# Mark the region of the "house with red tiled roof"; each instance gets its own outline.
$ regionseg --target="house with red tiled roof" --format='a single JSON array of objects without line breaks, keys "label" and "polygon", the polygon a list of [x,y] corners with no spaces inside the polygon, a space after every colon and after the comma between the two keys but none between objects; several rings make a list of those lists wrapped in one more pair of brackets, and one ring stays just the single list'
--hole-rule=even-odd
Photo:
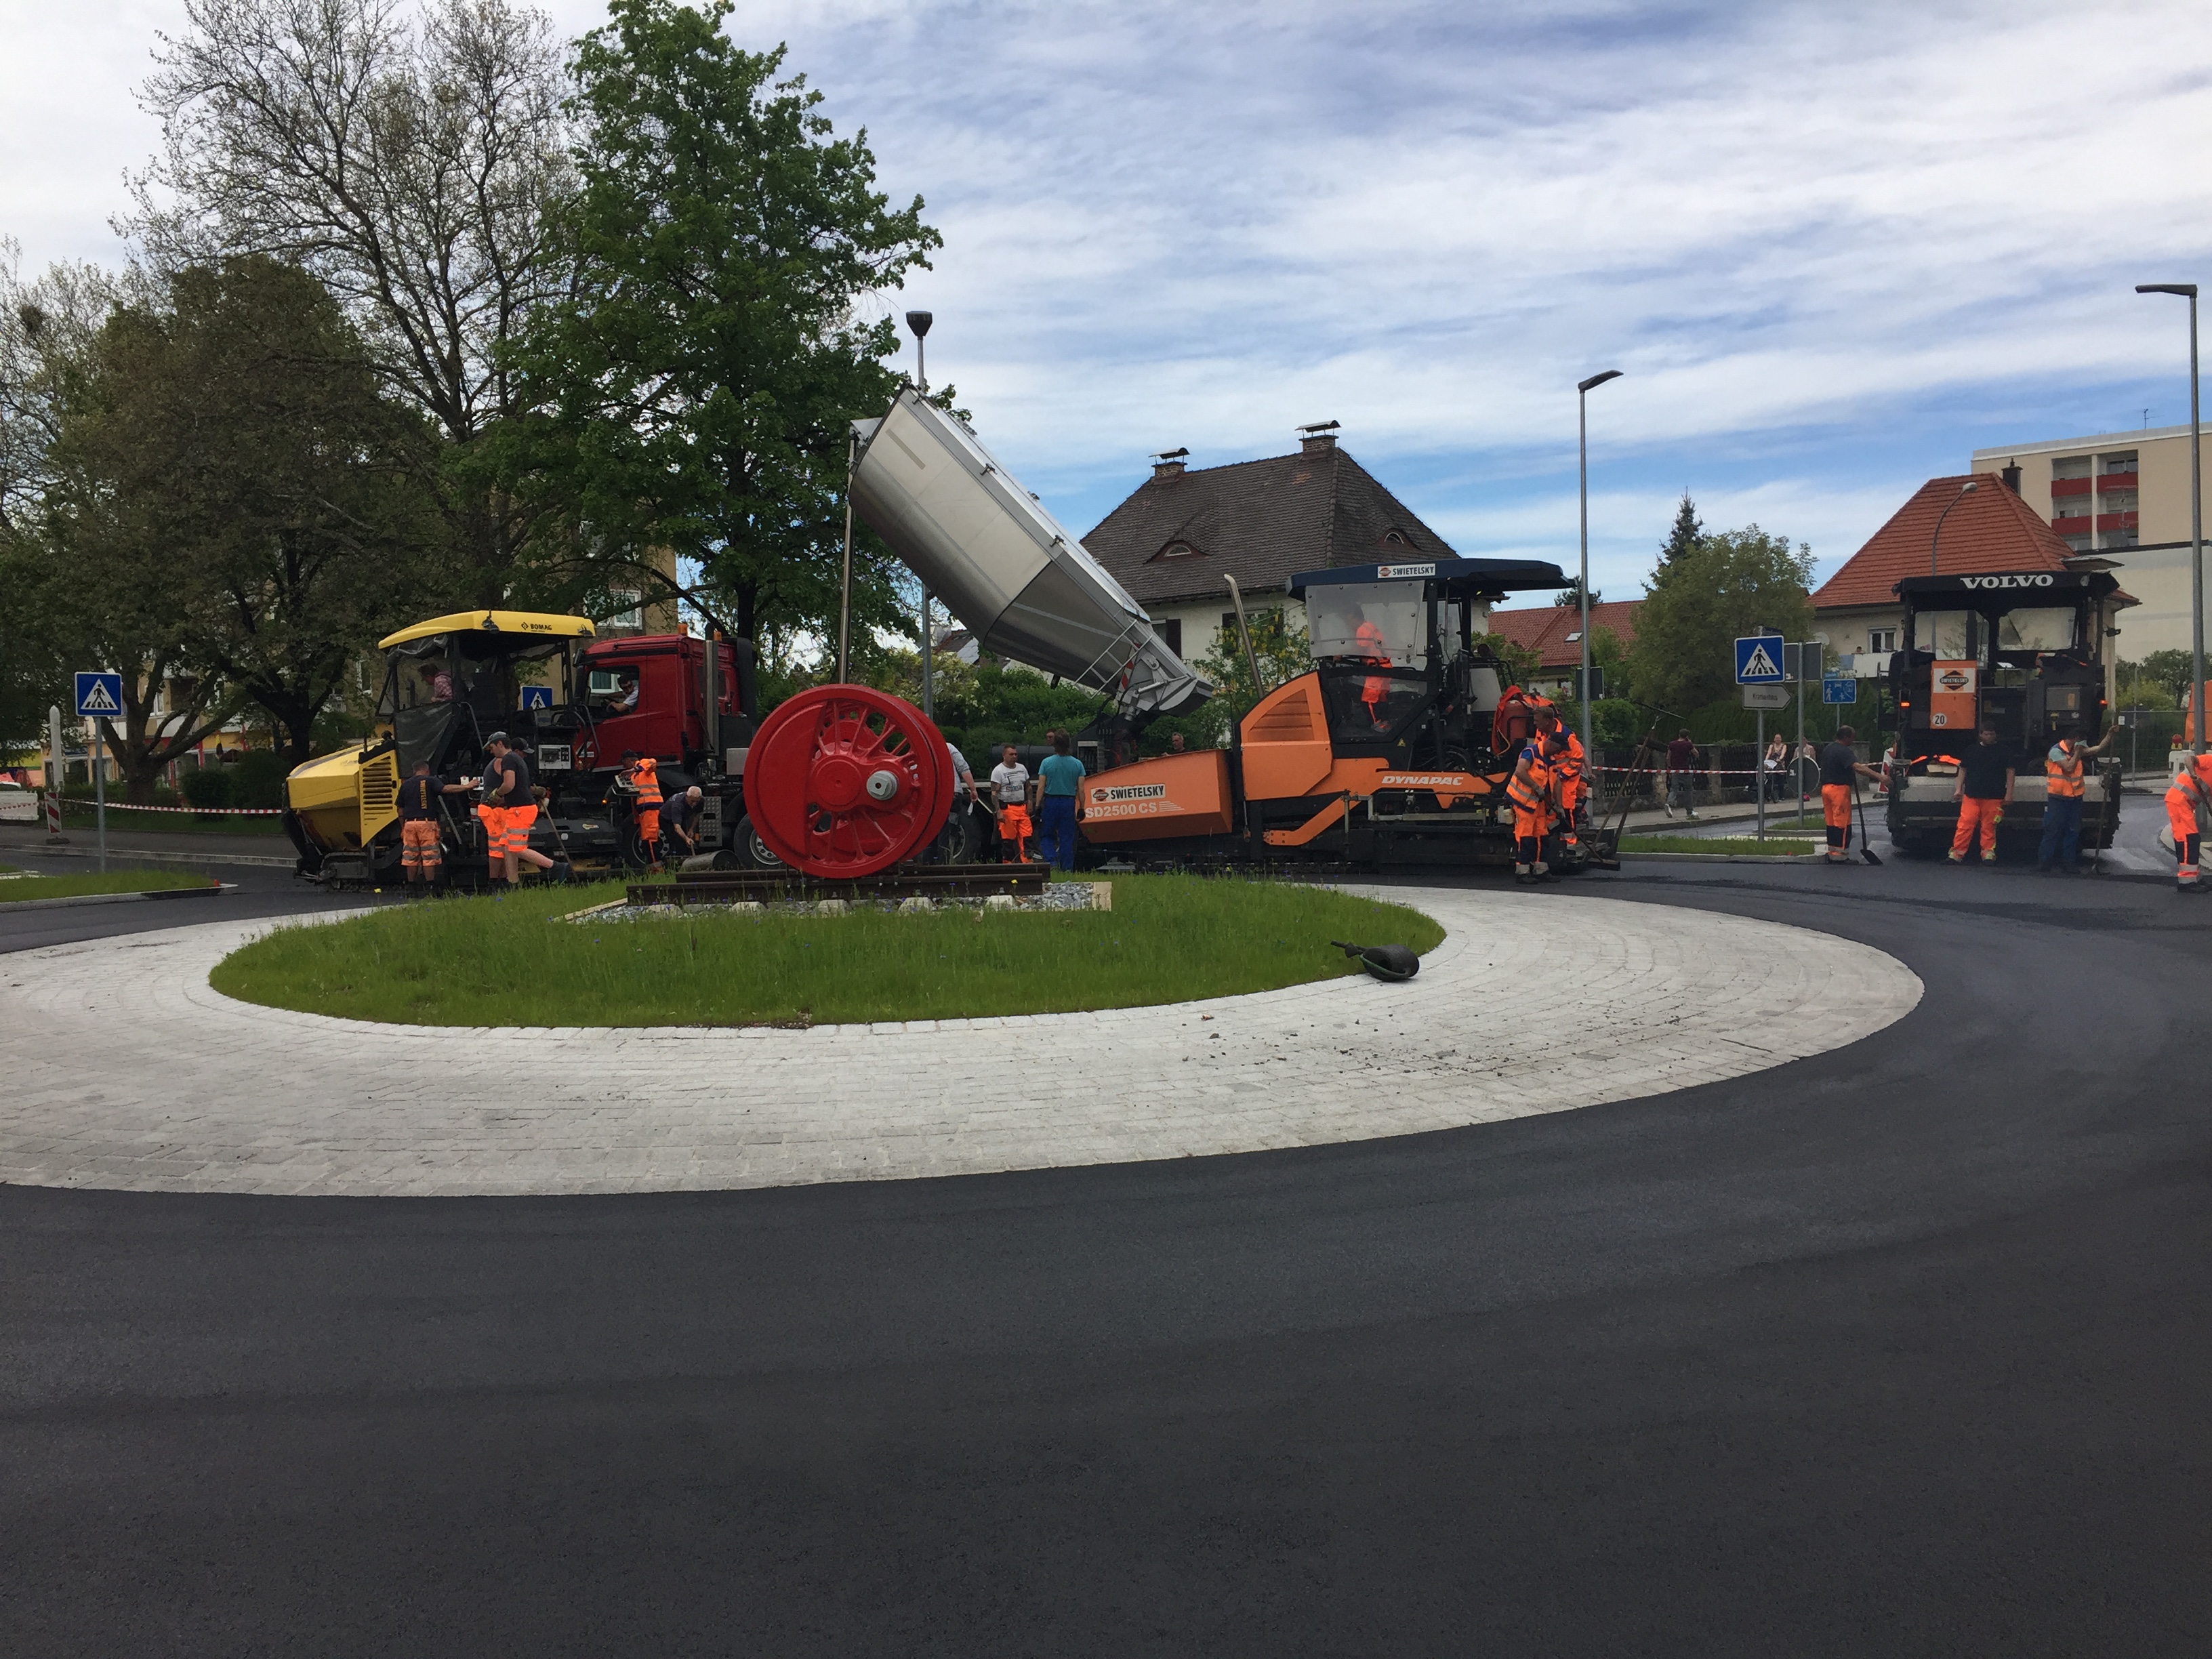
[{"label": "house with red tiled roof", "polygon": [[1910,575],[1990,574],[2110,568],[2076,554],[2063,538],[1995,472],[1931,478],[1812,596],[1819,635],[1835,653],[1859,657],[1862,673],[1882,672],[1888,653],[1905,643],[1896,637],[1903,612],[1894,589],[1899,580]]},{"label": "house with red tiled roof", "polygon": [[[1490,611],[1487,630],[1537,654],[1538,668],[1527,678],[1529,689],[1564,694],[1571,690],[1582,658],[1581,616],[1579,605],[1557,605]],[[1636,619],[1644,600],[1599,602],[1589,608],[1593,640],[1601,629],[1608,630],[1618,639],[1624,657],[1632,651],[1636,635]]]}]

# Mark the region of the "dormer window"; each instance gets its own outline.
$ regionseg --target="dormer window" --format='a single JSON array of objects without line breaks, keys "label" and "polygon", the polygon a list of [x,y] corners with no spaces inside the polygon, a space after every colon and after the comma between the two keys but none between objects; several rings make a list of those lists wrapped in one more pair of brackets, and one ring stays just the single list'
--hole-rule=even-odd
[{"label": "dormer window", "polygon": [[1178,559],[1201,556],[1200,550],[1186,541],[1176,540],[1169,543],[1155,556],[1158,560]]},{"label": "dormer window", "polygon": [[1399,546],[1406,546],[1410,544],[1401,532],[1394,529],[1388,532],[1383,538],[1386,544]]}]

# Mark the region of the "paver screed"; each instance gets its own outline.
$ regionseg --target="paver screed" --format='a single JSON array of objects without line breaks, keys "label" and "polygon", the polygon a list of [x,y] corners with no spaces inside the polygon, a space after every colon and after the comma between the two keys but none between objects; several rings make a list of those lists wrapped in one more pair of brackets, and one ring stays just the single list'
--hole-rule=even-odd
[{"label": "paver screed", "polygon": [[1844,939],[1763,921],[1567,894],[1393,889],[1377,895],[1424,909],[1449,930],[1413,982],[1392,986],[1359,976],[1207,1001],[1082,1013],[812,1028],[466,1029],[381,1024],[267,1009],[224,998],[207,983],[213,965],[274,923],[214,923],[13,954],[0,969],[0,1182],[37,1185],[295,1194],[447,1195],[717,1189],[986,1172],[1297,1147],[1443,1129],[1635,1098],[1755,1072],[1840,1047],[1889,1026],[1920,1000],[1921,981],[1891,956]]}]

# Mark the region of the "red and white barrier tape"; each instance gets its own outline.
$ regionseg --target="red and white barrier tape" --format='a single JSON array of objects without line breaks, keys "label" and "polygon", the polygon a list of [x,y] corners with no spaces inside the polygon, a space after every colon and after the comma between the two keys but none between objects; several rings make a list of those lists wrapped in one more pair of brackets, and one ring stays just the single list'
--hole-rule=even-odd
[{"label": "red and white barrier tape", "polygon": [[[1734,770],[1714,769],[1685,769],[1675,774],[1673,769],[1660,768],[1648,769],[1618,768],[1600,766],[1587,769],[1622,775],[1657,776],[1677,775],[1686,778],[1706,777],[1749,777],[1761,775],[1759,769]],[[1789,769],[1786,765],[1765,775],[1786,777]]]},{"label": "red and white barrier tape", "polygon": [[[120,801],[106,802],[106,810],[112,811],[156,812],[197,816],[282,816],[282,809],[258,809],[173,807],[148,805],[136,805]],[[94,811],[97,804],[91,800],[71,797],[64,799],[64,807],[69,810]]]}]

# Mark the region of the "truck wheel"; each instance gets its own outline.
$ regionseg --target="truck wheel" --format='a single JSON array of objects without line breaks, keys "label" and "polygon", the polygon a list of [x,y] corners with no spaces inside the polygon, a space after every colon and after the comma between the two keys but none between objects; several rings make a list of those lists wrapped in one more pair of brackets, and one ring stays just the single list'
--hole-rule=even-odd
[{"label": "truck wheel", "polygon": [[786,866],[757,832],[748,815],[740,815],[734,827],[731,842],[739,866],[766,870],[783,870]]}]

